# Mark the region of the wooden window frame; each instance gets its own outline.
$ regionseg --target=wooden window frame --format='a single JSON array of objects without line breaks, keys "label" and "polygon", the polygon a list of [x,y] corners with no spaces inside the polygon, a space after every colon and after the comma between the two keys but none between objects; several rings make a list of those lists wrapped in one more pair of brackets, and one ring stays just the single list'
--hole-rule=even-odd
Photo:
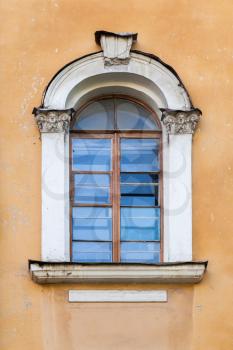
[{"label": "wooden window frame", "polygon": [[[120,199],[121,195],[120,188],[120,142],[121,138],[144,138],[159,139],[159,153],[160,169],[161,170],[149,173],[159,173],[159,193],[158,197],[159,201],[159,205],[154,207],[160,208],[160,240],[155,242],[160,242],[160,262],[163,262],[164,230],[163,199],[163,163],[162,134],[162,130],[157,130],[153,131],[149,130],[129,130],[125,131],[117,130],[71,130],[79,114],[90,104],[97,101],[105,99],[124,99],[140,105],[149,111],[154,119],[157,125],[161,127],[159,119],[153,110],[140,100],[124,95],[105,95],[90,100],[77,110],[75,118],[71,125],[69,148],[70,159],[69,163],[70,185],[70,259],[73,260],[72,244],[74,240],[72,238],[72,211],[73,207],[103,207],[112,208],[112,263],[121,263],[120,258],[120,245],[122,241],[120,239],[120,208],[121,210]],[[112,164],[112,171],[78,171],[72,170],[72,140],[78,138],[91,138],[112,139],[112,152],[111,156]],[[110,204],[96,204],[74,203],[74,174],[108,174],[111,176],[110,185]],[[116,120],[116,114],[115,101],[114,104],[114,120]],[[151,241],[137,241],[140,242],[153,242]]]}]

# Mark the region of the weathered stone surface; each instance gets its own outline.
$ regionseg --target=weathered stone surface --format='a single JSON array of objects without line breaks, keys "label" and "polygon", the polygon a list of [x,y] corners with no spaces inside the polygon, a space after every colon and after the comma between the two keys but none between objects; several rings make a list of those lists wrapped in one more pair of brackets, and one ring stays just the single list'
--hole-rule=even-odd
[{"label": "weathered stone surface", "polygon": [[41,133],[51,133],[68,132],[71,120],[75,111],[73,109],[61,110],[48,110],[41,108],[34,108],[33,113],[35,116],[36,121],[39,129]]},{"label": "weathered stone surface", "polygon": [[29,264],[29,269],[33,280],[38,283],[42,284],[53,283],[66,283],[89,282],[140,282],[163,283],[196,283],[200,282],[204,275],[207,266],[207,262],[191,262],[159,264],[155,265],[131,264],[85,264],[66,263],[40,262],[35,262],[31,261]]},{"label": "weathered stone surface", "polygon": [[161,109],[162,113],[162,119],[161,117],[162,122],[165,126],[168,134],[193,134],[195,131],[201,115],[202,114],[200,110],[196,108],[197,109],[193,109],[186,111],[179,110]]},{"label": "weathered stone surface", "polygon": [[118,33],[102,31],[95,32],[96,41],[101,47],[103,51],[104,57],[104,61],[106,66],[119,65],[124,64],[128,65],[130,58],[130,51],[133,44],[137,39],[137,33]]}]

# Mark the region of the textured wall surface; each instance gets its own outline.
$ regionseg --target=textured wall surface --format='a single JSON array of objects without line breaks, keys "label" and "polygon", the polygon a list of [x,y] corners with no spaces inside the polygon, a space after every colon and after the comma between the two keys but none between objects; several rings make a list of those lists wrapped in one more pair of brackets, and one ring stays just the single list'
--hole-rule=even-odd
[{"label": "textured wall surface", "polygon": [[[143,349],[174,350],[230,350],[232,346],[232,245],[233,161],[233,98],[233,47],[232,43],[233,21],[233,2],[229,0],[194,1],[190,0],[80,0],[1,0],[1,115],[0,142],[1,146],[0,245],[0,267],[1,271],[0,306],[1,311],[0,328],[0,350],[119,350],[139,350]],[[153,53],[175,68],[182,79],[192,98],[194,105],[202,110],[203,118],[193,140],[193,234],[194,260],[209,259],[208,273],[200,284],[195,286],[157,286],[168,289],[168,304],[71,304],[67,303],[68,289],[76,289],[76,285],[41,286],[34,284],[28,276],[27,258],[40,259],[41,201],[40,190],[41,174],[41,144],[38,130],[31,114],[32,108],[39,105],[44,88],[55,73],[68,62],[83,55],[100,50],[94,40],[94,32],[101,29],[116,31],[136,31],[140,34],[135,49]],[[120,288],[116,284],[110,287],[106,284],[105,288]]]}]

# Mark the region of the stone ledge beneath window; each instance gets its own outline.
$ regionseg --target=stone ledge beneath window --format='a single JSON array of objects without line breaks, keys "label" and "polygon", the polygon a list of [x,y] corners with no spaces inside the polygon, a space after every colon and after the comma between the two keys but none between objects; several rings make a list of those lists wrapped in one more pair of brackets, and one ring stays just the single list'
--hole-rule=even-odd
[{"label": "stone ledge beneath window", "polygon": [[164,263],[150,265],[142,264],[85,264],[65,262],[48,262],[29,260],[29,270],[33,281],[40,284],[61,283],[74,283],[107,282],[124,282],[128,283],[132,282],[145,283],[197,283],[201,281],[206,270],[208,262],[186,262]]}]

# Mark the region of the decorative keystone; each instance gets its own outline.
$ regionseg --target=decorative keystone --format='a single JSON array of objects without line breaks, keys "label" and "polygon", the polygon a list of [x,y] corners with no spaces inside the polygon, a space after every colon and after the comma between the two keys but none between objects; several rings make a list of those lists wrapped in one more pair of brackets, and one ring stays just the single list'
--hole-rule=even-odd
[{"label": "decorative keystone", "polygon": [[58,110],[50,110],[42,108],[34,108],[32,113],[33,113],[39,129],[41,133],[51,133],[68,132],[69,130],[70,123],[75,112],[74,109]]},{"label": "decorative keystone", "polygon": [[202,114],[200,110],[196,108],[197,109],[192,109],[187,111],[179,110],[161,109],[162,115],[161,121],[165,126],[168,134],[194,134],[196,128]]},{"label": "decorative keystone", "polygon": [[104,61],[106,66],[119,65],[124,64],[128,64],[130,59],[130,51],[133,44],[137,39],[137,33],[122,33],[102,31],[96,31],[95,34],[95,39],[97,44],[101,46],[104,56]]}]

